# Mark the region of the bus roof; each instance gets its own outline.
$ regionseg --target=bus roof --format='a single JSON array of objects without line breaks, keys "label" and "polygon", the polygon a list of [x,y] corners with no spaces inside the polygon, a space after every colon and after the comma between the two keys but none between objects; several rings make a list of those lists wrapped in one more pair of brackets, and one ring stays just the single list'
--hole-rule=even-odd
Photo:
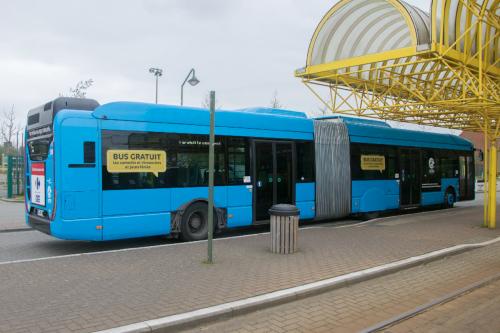
[{"label": "bus roof", "polygon": [[[209,110],[201,108],[130,102],[112,102],[99,107],[92,113],[95,118],[131,121],[160,123],[181,124],[205,126],[209,123]],[[216,127],[239,128],[308,133],[312,135],[313,131],[313,123],[304,113],[285,110],[281,110],[264,108],[253,108],[232,111],[222,110],[216,110]]]},{"label": "bus roof", "polygon": [[[434,133],[421,131],[391,128],[386,122],[360,118],[337,116],[316,118],[317,121],[340,121],[346,123],[351,142],[416,147],[461,150],[472,150],[473,146],[471,142],[455,135]],[[201,108],[131,102],[113,102],[98,107],[93,113],[94,117],[103,119],[158,123],[185,124],[199,126],[206,126],[209,122],[209,110]],[[216,127],[220,127],[289,132],[313,133],[313,119],[307,117],[306,113],[293,111],[268,108],[250,108],[232,111],[222,110],[216,110]]]},{"label": "bus roof", "polygon": [[341,121],[345,123],[350,123],[365,124],[369,125],[387,127],[391,127],[389,124],[384,121],[371,119],[367,118],[363,118],[349,117],[341,115],[331,115],[327,116],[320,116],[313,119],[320,120],[334,120]]},{"label": "bus roof", "polygon": [[66,109],[72,109],[84,111],[93,111],[99,106],[98,102],[92,99],[68,97],[60,97],[28,111],[26,130],[28,134],[28,140],[44,138],[50,138],[52,134],[52,123],[55,116],[59,111]]},{"label": "bus roof", "polygon": [[466,150],[470,151],[474,148],[471,142],[458,136],[450,134],[444,134],[420,131],[413,130],[399,129],[388,127],[376,126],[360,123],[350,122],[346,122],[351,142],[390,145],[414,147],[432,148],[456,150]]}]

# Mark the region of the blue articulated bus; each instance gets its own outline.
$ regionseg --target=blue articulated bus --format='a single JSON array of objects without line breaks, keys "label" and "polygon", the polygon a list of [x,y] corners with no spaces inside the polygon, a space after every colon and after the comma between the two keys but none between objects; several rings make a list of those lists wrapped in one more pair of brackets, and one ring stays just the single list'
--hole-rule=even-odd
[{"label": "blue articulated bus", "polygon": [[[102,105],[91,99],[59,98],[29,111],[26,134],[26,222],[33,228],[62,239],[99,241],[160,235],[180,236],[187,240],[205,239],[207,232],[208,156],[209,111],[204,109],[129,102],[119,102]],[[470,142],[455,136],[391,128],[384,122],[343,117],[308,118],[304,113],[275,109],[256,108],[216,112],[215,173],[215,216],[217,230],[268,223],[268,210],[274,203],[293,203],[300,209],[300,219],[306,221],[332,219],[353,215],[373,217],[380,212],[432,205],[452,206],[456,201],[474,199],[474,176],[473,147]]]}]

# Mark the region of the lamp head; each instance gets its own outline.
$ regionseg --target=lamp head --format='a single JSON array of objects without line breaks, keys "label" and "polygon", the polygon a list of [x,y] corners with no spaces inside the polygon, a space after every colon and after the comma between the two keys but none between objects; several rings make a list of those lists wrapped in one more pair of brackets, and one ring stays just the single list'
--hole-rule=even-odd
[{"label": "lamp head", "polygon": [[156,76],[162,76],[163,70],[158,68],[151,68],[150,67],[149,72],[155,75]]},{"label": "lamp head", "polygon": [[200,81],[198,80],[194,74],[193,75],[188,81],[188,83],[192,86],[197,86],[195,85],[199,84]]}]

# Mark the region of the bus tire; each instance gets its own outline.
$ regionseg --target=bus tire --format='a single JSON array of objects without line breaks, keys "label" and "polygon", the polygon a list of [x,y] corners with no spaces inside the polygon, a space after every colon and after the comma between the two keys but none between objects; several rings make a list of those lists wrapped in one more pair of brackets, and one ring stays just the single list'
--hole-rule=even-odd
[{"label": "bus tire", "polygon": [[446,208],[453,208],[455,203],[456,198],[455,197],[455,193],[453,189],[452,188],[448,188],[445,193],[444,198],[443,207]]},{"label": "bus tire", "polygon": [[183,240],[188,241],[193,241],[202,240],[207,238],[208,230],[208,207],[206,203],[202,202],[195,202],[188,207],[185,211],[182,217],[181,226],[181,236]]}]

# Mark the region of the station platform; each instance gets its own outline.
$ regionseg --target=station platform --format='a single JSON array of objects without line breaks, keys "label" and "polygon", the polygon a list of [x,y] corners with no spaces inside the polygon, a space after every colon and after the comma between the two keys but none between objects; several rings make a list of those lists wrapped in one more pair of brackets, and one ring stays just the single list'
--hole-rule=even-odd
[{"label": "station platform", "polygon": [[[0,332],[90,332],[115,328],[231,302],[320,281],[462,244],[485,242],[500,237],[500,231],[482,228],[482,206],[472,206],[387,217],[366,222],[340,226],[336,223],[310,224],[299,231],[299,251],[292,255],[280,255],[269,253],[270,237],[268,233],[216,239],[214,243],[215,265],[205,265],[206,242],[178,243],[147,247],[5,262],[0,263]],[[500,255],[490,257],[490,266],[500,271]],[[486,252],[490,247],[499,253],[500,246],[490,245],[480,250]],[[470,258],[471,266],[473,270],[475,260]],[[391,295],[390,284],[387,291]]]}]

